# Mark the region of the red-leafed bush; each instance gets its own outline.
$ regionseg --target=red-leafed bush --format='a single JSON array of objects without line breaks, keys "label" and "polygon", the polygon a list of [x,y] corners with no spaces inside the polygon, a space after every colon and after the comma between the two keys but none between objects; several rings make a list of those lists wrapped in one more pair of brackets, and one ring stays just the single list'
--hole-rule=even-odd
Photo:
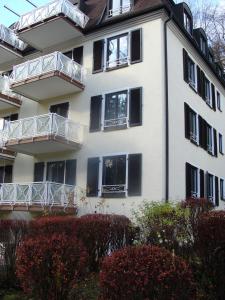
[{"label": "red-leafed bush", "polygon": [[166,300],[176,299],[189,300],[195,299],[195,283],[194,285],[192,274],[188,266],[184,260],[178,257],[173,255],[166,249],[154,246],[139,246],[135,247],[128,247],[118,251],[110,256],[105,258],[102,264],[102,268],[100,274],[101,299],[114,300],[118,299],[123,300],[149,299]]},{"label": "red-leafed bush", "polygon": [[108,254],[125,246],[132,244],[134,232],[129,219],[126,216],[112,215],[94,214],[92,215],[86,215],[76,220],[76,234],[78,238],[82,241],[88,252],[90,257],[90,261],[89,265],[91,271],[98,271],[100,259]]},{"label": "red-leafed bush", "polygon": [[213,294],[213,299],[224,299],[225,291],[225,276],[224,278],[225,270],[225,211],[213,211],[211,212],[202,214],[199,219],[197,230],[196,247],[196,251],[201,262],[201,269],[200,271],[203,275],[202,280],[203,280],[202,284],[205,290],[209,294]]},{"label": "red-leafed bush", "polygon": [[16,253],[17,249],[28,229],[28,224],[26,221],[16,220],[0,220],[0,286],[5,288],[10,287],[16,287],[17,283],[15,271]]},{"label": "red-leafed bush", "polygon": [[62,234],[54,234],[50,235],[43,235],[29,238],[23,241],[17,252],[17,275],[25,292],[31,295],[36,299],[45,300],[45,299],[58,300],[67,299],[68,294],[72,285],[76,285],[85,274],[88,257],[86,250],[80,242],[75,238],[68,238],[68,235]]},{"label": "red-leafed bush", "polygon": [[62,233],[70,235],[74,234],[74,230],[76,221],[76,217],[66,216],[51,216],[49,217],[42,217],[30,222],[29,230],[29,234],[30,236],[43,235],[49,235],[57,233],[60,234]]}]

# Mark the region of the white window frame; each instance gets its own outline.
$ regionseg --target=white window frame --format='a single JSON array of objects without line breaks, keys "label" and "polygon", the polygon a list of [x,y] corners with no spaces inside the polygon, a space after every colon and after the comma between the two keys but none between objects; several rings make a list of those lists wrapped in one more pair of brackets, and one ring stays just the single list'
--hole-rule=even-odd
[{"label": "white window frame", "polygon": [[[220,178],[220,186],[219,184],[220,190],[220,199],[224,201],[225,199],[225,182],[224,178]],[[223,194],[222,196],[221,184],[221,180],[223,184]]]},{"label": "white window frame", "polygon": [[[213,129],[211,125],[208,125],[207,128],[207,151],[211,153],[212,154],[214,154],[214,149],[213,134]],[[208,140],[208,129],[210,129],[211,141],[211,145],[209,145]]]},{"label": "white window frame", "polygon": [[[184,18],[184,25],[185,29],[190,35],[192,34],[192,30],[191,25],[192,25],[191,18],[188,13],[184,10],[183,16]],[[188,25],[189,23],[190,27],[189,29]],[[189,30],[190,28],[190,32]]]},{"label": "white window frame", "polygon": [[200,168],[193,165],[190,166],[197,171],[197,182],[196,189],[198,190],[194,191],[191,191],[191,197],[196,198],[200,198]]},{"label": "white window frame", "polygon": [[120,65],[122,66],[127,64],[129,67],[130,63],[130,50],[131,52],[130,45],[131,31],[127,31],[119,34],[113,34],[104,39],[104,45],[105,43],[104,52],[104,66],[103,70],[106,71],[116,68],[120,67],[118,66],[112,67],[108,67],[107,55],[108,53],[108,40],[115,38],[115,39],[121,37],[119,36],[127,35],[127,47],[128,51],[127,56],[127,62]]},{"label": "white window frame", "polygon": [[103,169],[103,158],[106,157],[110,156],[114,157],[119,156],[126,156],[126,170],[125,187],[125,197],[129,196],[128,195],[128,163],[129,153],[125,152],[127,153],[121,152],[123,153],[112,153],[100,156],[99,158],[100,160],[99,167],[99,171],[98,188],[98,197],[102,197],[102,189]]},{"label": "white window frame", "polygon": [[[188,55],[188,79],[189,85],[193,88],[194,88],[195,91],[197,91],[197,66],[194,60]],[[190,75],[190,68],[193,63],[194,69],[194,74],[193,72],[194,77],[194,81],[191,79],[189,75]]]},{"label": "white window frame", "polygon": [[208,192],[209,186],[209,178],[213,177],[212,178],[212,185],[213,183],[212,190],[213,188],[212,192],[212,195],[209,196],[209,193],[207,192],[207,196],[209,200],[213,202],[215,205],[215,176],[213,174],[209,173],[208,172],[207,178],[208,176],[207,185],[207,190]]},{"label": "white window frame", "polygon": [[189,111],[189,115],[190,113],[189,117],[191,120],[192,122],[192,117],[191,119],[190,115],[194,115],[195,117],[195,123],[196,133],[195,133],[191,131],[190,132],[190,138],[191,140],[199,145],[199,116],[191,107],[191,111]]},{"label": "white window frame", "polygon": [[218,135],[219,139],[219,152],[222,154],[224,154],[224,149],[223,140],[223,136],[220,132]]},{"label": "white window frame", "polygon": [[[210,80],[206,77],[205,84],[205,92],[206,102],[211,108],[212,106],[212,88]],[[206,85],[206,81],[209,85],[209,97],[206,97],[206,89],[207,91]]]},{"label": "white window frame", "polygon": [[217,105],[218,110],[222,112],[221,99],[221,95],[219,91],[217,89],[216,93]]},{"label": "white window frame", "polygon": [[[120,0],[120,3],[122,2],[122,5],[120,4],[119,9],[115,10],[111,9],[112,10],[108,10],[108,18],[111,18],[119,16],[126,13],[130,12],[132,5],[133,0],[132,2],[132,0],[128,1],[130,2],[129,5],[123,5],[123,1],[125,0]],[[117,12],[118,10],[118,14]]]}]

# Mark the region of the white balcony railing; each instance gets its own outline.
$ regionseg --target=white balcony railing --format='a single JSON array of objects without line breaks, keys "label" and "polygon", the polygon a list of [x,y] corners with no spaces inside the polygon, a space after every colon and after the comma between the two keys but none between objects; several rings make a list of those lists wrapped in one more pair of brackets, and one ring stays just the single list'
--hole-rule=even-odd
[{"label": "white balcony railing", "polygon": [[22,205],[29,206],[36,205],[44,207],[47,206],[54,206],[71,207],[75,207],[76,195],[76,190],[75,186],[67,185],[58,183],[50,182],[34,182],[32,183],[4,183],[0,185],[0,205],[11,205],[13,206],[18,205]]},{"label": "white balcony railing", "polygon": [[88,17],[68,0],[56,0],[37,8],[21,16],[18,22],[16,23],[15,28],[17,30],[21,30],[28,27],[41,22],[52,17],[62,14],[69,18],[72,21],[82,28],[86,28],[85,27],[89,19]]},{"label": "white balcony railing", "polygon": [[0,24],[0,40],[1,40],[5,42],[14,48],[19,49],[17,50],[23,51],[27,46],[27,44],[22,41],[18,38],[14,32],[14,31],[9,28],[5,27],[4,25]]},{"label": "white balcony railing", "polygon": [[7,96],[15,98],[19,100],[22,100],[22,97],[18,94],[13,92],[10,88],[10,78],[8,76],[4,76],[0,75],[0,93],[1,93]]},{"label": "white balcony railing", "polygon": [[131,8],[131,3],[127,3],[125,4],[109,10],[108,12],[108,16],[109,18],[112,17],[120,15],[126,13],[130,12]]},{"label": "white balcony railing", "polygon": [[108,128],[120,126],[128,126],[128,117],[120,117],[122,118],[113,119],[105,120],[104,123],[104,128]]},{"label": "white balcony railing", "polygon": [[83,75],[84,71],[83,67],[60,52],[55,52],[50,54],[43,56],[37,58],[15,66],[13,67],[13,71],[11,75],[11,82],[12,84],[38,76],[45,74],[52,71],[58,71],[83,84]]},{"label": "white balcony railing", "polygon": [[2,131],[1,135],[2,137],[2,143],[4,146],[6,142],[10,140],[19,140],[38,137],[45,136],[53,136],[60,137],[64,139],[69,142],[81,143],[82,141],[83,127],[78,123],[76,123],[68,119],[54,113],[50,113],[48,114],[42,115],[26,118],[8,122]]}]

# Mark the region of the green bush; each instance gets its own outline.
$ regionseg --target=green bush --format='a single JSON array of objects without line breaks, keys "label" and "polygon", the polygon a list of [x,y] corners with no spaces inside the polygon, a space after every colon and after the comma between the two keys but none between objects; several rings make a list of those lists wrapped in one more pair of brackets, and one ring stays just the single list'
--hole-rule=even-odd
[{"label": "green bush", "polygon": [[181,207],[180,204],[169,203],[155,202],[145,202],[140,206],[138,211],[134,212],[135,219],[140,231],[140,239],[141,243],[161,246],[171,251],[173,251],[178,255],[187,256],[189,252],[193,245],[193,238],[190,226],[189,225],[189,210]]}]

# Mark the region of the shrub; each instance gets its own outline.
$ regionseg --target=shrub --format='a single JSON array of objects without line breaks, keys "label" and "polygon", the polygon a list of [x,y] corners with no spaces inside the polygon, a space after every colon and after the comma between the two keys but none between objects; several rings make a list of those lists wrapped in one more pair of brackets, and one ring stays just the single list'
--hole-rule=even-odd
[{"label": "shrub", "polygon": [[189,210],[189,214],[188,216],[194,238],[197,229],[196,227],[198,223],[199,218],[201,215],[203,213],[211,211],[214,207],[213,203],[209,200],[204,198],[195,199],[197,198],[189,198],[187,199],[181,203],[181,207],[184,209],[188,209]]},{"label": "shrub", "polygon": [[63,233],[69,235],[75,234],[74,233],[74,231],[76,219],[75,217],[67,216],[48,216],[46,217],[42,217],[30,222],[29,233],[30,236],[43,235],[49,235],[57,233],[59,234]]},{"label": "shrub", "polygon": [[205,291],[209,294],[211,293],[214,299],[224,299],[225,291],[225,279],[224,275],[225,271],[225,211],[213,211],[211,212],[202,214],[199,219],[197,229],[196,250],[199,258],[201,262],[201,267],[200,272],[202,275],[202,284]]},{"label": "shrub", "polygon": [[18,250],[17,255],[17,274],[23,288],[26,293],[33,295],[34,299],[44,300],[45,299],[60,300],[67,299],[68,294],[72,285],[77,284],[84,274],[86,270],[86,265],[88,258],[86,250],[76,238],[68,238],[68,235],[62,234],[54,234],[50,235],[40,235],[35,237],[31,237],[23,241]]},{"label": "shrub", "polygon": [[184,300],[189,299],[195,299],[195,286],[191,271],[183,259],[173,255],[166,249],[154,246],[146,246],[128,247],[120,250],[105,258],[102,264],[102,268],[100,274],[100,279],[101,299],[114,300],[118,299],[123,300],[128,299],[132,300],[157,299],[163,300],[180,299]]},{"label": "shrub", "polygon": [[144,202],[137,212],[133,212],[136,219],[136,222],[140,229],[140,241],[145,244],[148,244],[162,246],[166,248],[171,251],[175,251],[176,254],[186,257],[191,249],[193,244],[193,240],[188,221],[188,210],[181,208],[180,204],[167,203],[155,202]]},{"label": "shrub", "polygon": [[16,253],[17,249],[21,242],[28,229],[28,224],[26,221],[16,220],[0,220],[0,277],[1,287],[9,288],[16,287],[17,283],[15,271]]},{"label": "shrub", "polygon": [[78,238],[82,241],[88,252],[90,257],[90,261],[89,265],[91,271],[97,271],[99,267],[99,263],[101,258],[112,252],[132,243],[133,239],[133,231],[130,220],[126,216],[112,215],[95,214],[93,215],[86,215],[76,220],[76,234]]}]

